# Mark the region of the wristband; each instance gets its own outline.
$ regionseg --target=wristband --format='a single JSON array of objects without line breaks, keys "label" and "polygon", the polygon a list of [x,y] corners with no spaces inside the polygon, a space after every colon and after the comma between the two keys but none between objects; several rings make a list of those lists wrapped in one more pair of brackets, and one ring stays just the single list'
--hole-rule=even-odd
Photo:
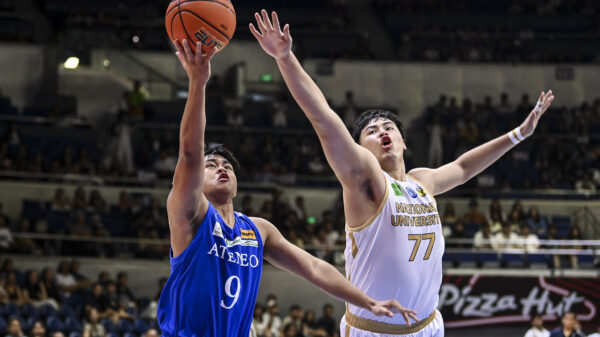
[{"label": "wristband", "polygon": [[526,138],[524,137],[523,137],[520,131],[520,127],[518,127],[508,133],[508,135],[512,143],[516,145],[518,144]]}]

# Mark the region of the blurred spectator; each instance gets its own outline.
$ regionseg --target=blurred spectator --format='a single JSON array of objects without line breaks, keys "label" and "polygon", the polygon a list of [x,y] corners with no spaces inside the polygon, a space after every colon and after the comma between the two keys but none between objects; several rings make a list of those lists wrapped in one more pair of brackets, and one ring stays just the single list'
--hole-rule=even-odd
[{"label": "blurred spectator", "polygon": [[494,214],[497,214],[500,220],[503,221],[504,219],[504,215],[502,209],[501,203],[500,203],[499,199],[495,198],[497,199],[493,199],[491,203],[490,202],[488,217],[490,220]]},{"label": "blurred spectator", "polygon": [[323,316],[319,320],[317,324],[318,327],[324,329],[327,333],[327,337],[338,337],[337,328],[338,325],[333,317],[334,309],[332,304],[328,303],[323,306]]},{"label": "blurred spectator", "polygon": [[97,189],[95,189],[91,191],[89,201],[89,206],[88,210],[93,212],[100,213],[105,213],[107,210],[106,202]]},{"label": "blurred spectator", "polygon": [[104,305],[105,309],[109,312],[109,317],[114,314],[114,320],[118,321],[118,320],[123,318],[128,319],[134,319],[125,309],[125,304],[121,302],[119,297],[117,294],[117,290],[116,283],[112,280],[107,283],[106,288],[106,292],[104,298]]},{"label": "blurred spectator", "polygon": [[98,274],[98,278],[97,281],[102,287],[106,287],[111,280],[110,274],[106,271],[102,271]]},{"label": "blurred spectator", "polygon": [[119,272],[117,276],[116,291],[120,302],[125,304],[128,307],[133,306],[137,299],[135,297],[131,291],[128,286],[128,276],[126,272]]},{"label": "blurred spectator", "polygon": [[70,272],[69,267],[69,263],[66,261],[60,261],[57,268],[56,279],[56,284],[60,292],[60,295],[64,297],[69,297],[73,292],[77,290],[77,283],[74,277]]},{"label": "blurred spectator", "polygon": [[283,332],[283,336],[286,337],[297,337],[299,332],[297,328],[294,324],[290,323],[286,325],[284,325]]},{"label": "blurred spectator", "polygon": [[173,172],[174,173],[177,162],[177,158],[173,154],[168,152],[167,150],[163,149],[160,153],[160,157],[154,163],[154,167],[157,171],[161,177],[172,176]]},{"label": "blurred spectator", "polygon": [[574,187],[577,192],[582,193],[595,193],[596,191],[596,186],[592,180],[590,174],[586,172],[584,174],[582,179],[577,180]]},{"label": "blurred spectator", "polygon": [[22,330],[21,323],[19,319],[17,318],[10,318],[8,321],[7,329],[7,333],[6,337],[23,337],[25,336]]},{"label": "blurred spectator", "polygon": [[440,117],[435,115],[432,123],[429,127],[429,148],[428,167],[434,168],[442,165],[443,161],[443,149],[442,142],[443,128],[440,124]]},{"label": "blurred spectator", "polygon": [[520,239],[525,241],[520,248],[524,249],[528,252],[532,252],[536,251],[539,247],[540,245],[538,236],[534,233],[532,233],[530,227],[526,224],[522,226],[521,235]]},{"label": "blurred spectator", "polygon": [[158,282],[159,288],[155,296],[146,309],[141,313],[141,317],[147,320],[155,320],[157,317],[157,312],[158,302],[160,298],[163,288],[167,281],[167,278],[160,278]]},{"label": "blurred spectator", "polygon": [[232,107],[228,109],[227,114],[227,118],[226,122],[228,126],[235,127],[241,127],[245,124],[244,123],[243,115],[240,109],[236,107]]},{"label": "blurred spectator", "polygon": [[480,249],[491,249],[492,247],[491,241],[492,239],[491,233],[490,226],[488,223],[484,223],[479,231],[475,233],[474,238],[474,247]]},{"label": "blurred spectator", "polygon": [[453,203],[451,202],[447,202],[446,205],[444,213],[442,217],[442,223],[451,227],[452,228],[458,222],[459,218],[455,212],[455,208]]},{"label": "blurred spectator", "polygon": [[26,277],[25,283],[23,287],[23,293],[24,303],[32,304],[36,307],[40,307],[46,304],[50,305],[56,309],[58,309],[59,306],[55,299],[49,298],[44,283],[40,280],[38,272],[34,270],[30,270]]},{"label": "blurred spectator", "polygon": [[[568,234],[566,238],[568,240],[583,240],[583,238],[579,229],[577,226],[572,226],[570,229]],[[578,256],[575,254],[566,256],[569,259],[571,268],[576,269],[578,268]],[[562,248],[577,249],[583,249],[583,246],[578,244],[574,244],[576,245],[572,245],[564,247]]]},{"label": "blurred spectator", "polygon": [[5,218],[1,217],[0,218],[0,252],[5,252],[9,250],[10,250],[14,240],[13,239],[10,229],[5,221]]},{"label": "blurred spectator", "polygon": [[132,144],[131,137],[132,132],[131,127],[129,123],[127,115],[121,115],[121,119],[115,128],[116,136],[116,155],[117,161],[122,172],[129,174],[133,173],[134,167],[133,159],[134,157]]},{"label": "blurred spectator", "polygon": [[88,311],[93,308],[97,310],[102,318],[106,316],[105,299],[104,298],[102,285],[98,283],[94,283],[91,287],[91,293],[86,297],[84,302],[86,311]]},{"label": "blurred spectator", "polygon": [[532,327],[525,333],[524,337],[548,337],[550,336],[550,332],[546,329],[543,327],[543,323],[542,316],[540,315],[535,315],[532,320],[531,323]]},{"label": "blurred spectator", "polygon": [[79,187],[75,190],[71,206],[71,210],[74,211],[83,211],[87,210],[88,206],[85,200],[85,192],[82,187]]},{"label": "blurred spectator", "polygon": [[[265,337],[268,329],[267,328],[267,322],[265,321],[264,314],[264,310],[263,306],[257,303],[254,310],[252,325],[257,335],[257,337]],[[268,332],[269,334],[270,336],[270,332]]]},{"label": "blurred spectator", "polygon": [[499,212],[495,212],[491,214],[491,217],[489,221],[490,230],[492,233],[496,233],[501,231],[503,223],[501,216]]},{"label": "blurred spectator", "polygon": [[589,335],[587,336],[590,337],[600,337],[600,325],[599,325],[596,332]]},{"label": "blurred spectator", "polygon": [[88,310],[86,319],[83,331],[82,337],[106,337],[106,332],[104,326],[100,322],[100,317],[97,309],[92,307]]},{"label": "blurred spectator", "polygon": [[278,307],[277,302],[275,298],[267,299],[266,307],[267,307],[266,311],[263,315],[263,320],[265,324],[265,335],[268,336],[278,337],[281,335],[282,323],[281,319],[278,313]]},{"label": "blurred spectator", "polygon": [[248,216],[255,216],[255,212],[252,206],[252,197],[250,194],[246,194],[242,199],[241,208],[241,212],[247,215]]},{"label": "blurred spectator", "polygon": [[6,276],[3,286],[4,291],[7,293],[10,302],[20,306],[24,303],[24,299],[22,290],[17,281],[17,278],[15,272],[9,272]]},{"label": "blurred spectator", "polygon": [[316,321],[316,317],[313,311],[309,310],[305,312],[303,320],[303,327],[302,332],[304,336],[315,337],[327,337],[327,333],[324,328],[319,327]]},{"label": "blurred spectator", "polygon": [[[28,254],[41,255],[42,251],[41,250],[36,243],[36,241],[28,237],[19,237],[14,240],[13,248],[12,250],[18,253],[23,254]],[[18,222],[17,233],[30,233],[32,232],[29,219],[23,216]]]},{"label": "blurred spectator", "polygon": [[545,235],[547,230],[547,224],[545,219],[540,216],[538,208],[532,205],[529,210],[528,217],[526,222],[530,227],[532,232],[538,235]]},{"label": "blurred spectator", "polygon": [[274,128],[280,127],[284,128],[287,127],[287,118],[286,114],[287,110],[287,106],[284,93],[280,98],[273,103],[273,111],[274,111],[272,124]]},{"label": "blurred spectator", "polygon": [[480,212],[479,213],[477,201],[474,199],[470,201],[469,205],[469,209],[463,218],[464,223],[468,225],[473,225],[482,226],[486,221],[485,215]]},{"label": "blurred spectator", "polygon": [[507,223],[511,230],[515,232],[519,232],[522,224],[521,217],[518,211],[517,210],[513,210],[510,214]]},{"label": "blurred spectator", "polygon": [[10,219],[7,214],[6,214],[4,210],[3,205],[4,204],[0,203],[0,218],[4,219],[5,224],[10,225]]},{"label": "blurred spectator", "polygon": [[301,221],[305,221],[307,214],[304,197],[300,195],[299,195],[295,198],[295,202],[292,208],[295,213],[296,211],[297,218],[301,220]]},{"label": "blurred spectator", "polygon": [[159,334],[157,330],[155,329],[148,329],[144,335],[143,337],[159,337]]},{"label": "blurred spectator", "polygon": [[570,311],[566,311],[562,316],[561,321],[561,327],[556,329],[551,332],[550,337],[584,337],[586,336],[579,332],[575,330],[577,323],[576,314]]},{"label": "blurred spectator", "polygon": [[45,287],[48,298],[56,300],[60,299],[59,298],[59,289],[56,284],[55,279],[55,274],[52,268],[44,268],[41,275],[41,281]]},{"label": "blurred spectator", "polygon": [[523,208],[522,204],[520,200],[516,200],[513,204],[511,208],[510,214],[517,213],[518,215],[518,220],[520,221],[525,220],[526,217]]},{"label": "blurred spectator", "polygon": [[301,337],[303,313],[301,308],[297,305],[292,305],[289,310],[289,315],[284,318],[281,324],[285,327],[292,325],[295,327],[295,334],[293,335],[287,333],[284,327],[284,336],[287,337]]},{"label": "blurred spectator", "polygon": [[46,329],[43,322],[38,320],[36,320],[32,325],[30,331],[30,337],[46,337]]},{"label": "blurred spectator", "polygon": [[52,337],[65,337],[64,333],[61,331],[56,331],[52,333],[51,336]]},{"label": "blurred spectator", "polygon": [[501,115],[509,115],[514,113],[514,109],[510,103],[509,102],[509,97],[507,93],[502,93],[500,97],[500,103],[497,109],[497,112]]},{"label": "blurred spectator", "polygon": [[501,231],[493,236],[492,245],[494,249],[499,250],[505,249],[516,248],[516,244],[515,241],[519,239],[519,236],[515,233],[511,231],[510,225],[504,224]]},{"label": "blurred spectator", "polygon": [[79,260],[73,258],[69,264],[69,270],[70,274],[74,277],[77,283],[78,288],[82,288],[87,287],[91,284],[91,282],[87,277],[80,273],[80,264]]},{"label": "blurred spectator", "polygon": [[70,204],[68,198],[66,197],[65,192],[63,188],[58,188],[55,193],[54,197],[51,202],[51,210],[56,211],[66,211],[70,210]]},{"label": "blurred spectator", "polygon": [[345,101],[343,107],[341,108],[342,116],[344,123],[348,128],[352,128],[354,124],[358,112],[358,108],[354,101],[354,96],[352,91],[346,91],[345,96]]},{"label": "blurred spectator", "polygon": [[145,100],[145,96],[142,90],[140,81],[136,80],[133,84],[133,89],[126,94],[126,100],[128,111],[134,119],[138,120],[142,119],[143,111],[143,105]]}]

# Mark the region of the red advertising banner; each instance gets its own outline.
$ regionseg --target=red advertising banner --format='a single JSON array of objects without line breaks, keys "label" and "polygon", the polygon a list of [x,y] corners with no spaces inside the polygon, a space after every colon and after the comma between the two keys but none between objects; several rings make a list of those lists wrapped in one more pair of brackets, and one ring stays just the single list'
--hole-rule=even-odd
[{"label": "red advertising banner", "polygon": [[535,277],[513,277],[470,275],[468,276],[445,276],[440,291],[440,301],[438,307],[442,314],[447,328],[452,328],[507,324],[528,323],[533,315],[540,314],[546,321],[557,321],[564,311],[574,311],[583,326],[588,326],[592,323],[596,324],[600,319],[598,308],[600,308],[600,278],[565,278]]}]

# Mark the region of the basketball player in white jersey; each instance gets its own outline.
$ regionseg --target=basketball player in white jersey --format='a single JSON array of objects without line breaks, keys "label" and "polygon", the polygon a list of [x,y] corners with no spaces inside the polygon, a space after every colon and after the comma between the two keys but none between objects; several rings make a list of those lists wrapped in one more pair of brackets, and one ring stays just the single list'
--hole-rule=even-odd
[{"label": "basketball player in white jersey", "polygon": [[370,296],[378,298],[392,297],[405,306],[414,309],[418,314],[392,317],[378,317],[363,309],[348,303],[345,316],[341,323],[341,336],[363,337],[404,335],[411,336],[444,336],[442,316],[436,310],[442,277],[442,258],[444,247],[440,218],[434,197],[464,183],[485,169],[518,143],[532,134],[540,118],[554,99],[551,91],[542,94],[536,107],[519,127],[464,154],[456,160],[437,169],[419,168],[406,172],[403,156],[406,146],[402,124],[394,114],[380,110],[369,110],[358,117],[352,136],[347,130],[343,122],[329,106],[323,94],[301,66],[291,50],[292,41],[288,24],[281,30],[277,15],[273,12],[272,23],[265,10],[256,15],[258,30],[251,24],[249,28],[267,54],[274,57],[289,89],[317,132],[328,161],[342,185],[347,234],[346,257],[346,274],[350,281]]}]

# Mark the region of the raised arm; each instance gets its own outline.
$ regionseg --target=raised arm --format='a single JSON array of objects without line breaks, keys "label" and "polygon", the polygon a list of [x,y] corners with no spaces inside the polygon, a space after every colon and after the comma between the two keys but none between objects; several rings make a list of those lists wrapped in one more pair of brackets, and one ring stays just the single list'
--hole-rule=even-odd
[{"label": "raised arm", "polygon": [[303,278],[327,293],[339,299],[367,309],[377,315],[384,315],[391,317],[396,313],[401,313],[408,324],[411,324],[409,317],[418,322],[415,311],[404,307],[395,300],[378,301],[371,298],[351,283],[333,266],[311,255],[287,241],[271,223],[261,218],[252,218],[253,222],[258,226],[264,239],[264,257],[271,263],[282,269],[286,270]]},{"label": "raised arm", "polygon": [[410,171],[409,174],[415,177],[428,187],[435,195],[443,193],[456,187],[464,183],[481,172],[495,162],[507,152],[514,147],[521,141],[533,134],[538,122],[541,117],[549,107],[554,99],[551,89],[546,93],[542,92],[536,106],[521,125],[508,133],[479,146],[465,153],[454,161],[436,169],[418,168]]},{"label": "raised arm", "polygon": [[[208,201],[202,193],[202,188],[204,176],[204,138],[206,122],[205,111],[205,89],[210,73],[210,61],[215,52],[214,48],[206,57],[199,53],[195,54],[191,49],[187,40],[183,40],[183,44],[175,40],[176,54],[188,76],[189,82],[189,90],[188,97],[181,123],[179,141],[179,156],[173,179],[173,185],[167,200],[167,207],[171,236],[171,244],[174,256],[181,254],[193,239],[194,231],[192,227],[193,220],[202,220],[208,209]],[[196,50],[201,51],[199,43]]]},{"label": "raised arm", "polygon": [[364,181],[372,182],[375,186],[370,186],[374,191],[376,205],[380,202],[385,192],[385,179],[376,158],[369,151],[355,143],[340,117],[330,108],[323,94],[311,78],[304,70],[291,50],[292,40],[288,24],[281,30],[279,20],[276,13],[272,13],[273,24],[269,18],[267,12],[263,9],[261,17],[257,12],[255,15],[259,31],[250,23],[250,30],[266,53],[275,58],[284,79],[293,96],[310,121],[320,140],[327,159],[329,163],[345,190],[349,189],[357,193],[363,186]]}]

